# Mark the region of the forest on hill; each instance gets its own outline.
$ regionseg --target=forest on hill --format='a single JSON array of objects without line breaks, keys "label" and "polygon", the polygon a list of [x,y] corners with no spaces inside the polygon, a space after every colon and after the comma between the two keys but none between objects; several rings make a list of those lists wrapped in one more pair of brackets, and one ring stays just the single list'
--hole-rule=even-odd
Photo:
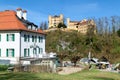
[{"label": "forest on hill", "polygon": [[88,57],[88,53],[91,52],[91,56],[96,58],[100,58],[104,56],[105,57],[112,63],[120,62],[120,17],[118,16],[113,16],[109,18],[103,17],[105,18],[94,19],[94,20],[96,24],[96,28],[95,28],[97,32],[96,33],[96,34],[94,33],[93,28],[89,28],[87,34],[81,34],[80,32],[76,31],[66,31],[62,30],[59,28],[56,30],[47,32],[46,41],[46,52],[53,52],[57,53],[57,54],[61,61],[66,59],[70,60],[74,62],[79,60],[80,59],[84,57]]}]

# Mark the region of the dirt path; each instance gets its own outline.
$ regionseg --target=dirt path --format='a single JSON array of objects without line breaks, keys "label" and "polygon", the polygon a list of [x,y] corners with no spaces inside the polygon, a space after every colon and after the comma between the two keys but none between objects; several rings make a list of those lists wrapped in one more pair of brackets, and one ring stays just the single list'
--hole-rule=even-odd
[{"label": "dirt path", "polygon": [[69,74],[81,71],[83,69],[79,67],[63,67],[61,72],[60,70],[58,73],[59,74],[65,75]]}]

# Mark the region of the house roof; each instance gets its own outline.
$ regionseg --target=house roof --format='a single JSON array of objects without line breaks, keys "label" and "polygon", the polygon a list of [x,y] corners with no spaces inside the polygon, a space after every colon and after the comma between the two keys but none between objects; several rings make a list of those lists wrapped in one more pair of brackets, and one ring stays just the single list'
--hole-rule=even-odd
[{"label": "house roof", "polygon": [[[5,10],[7,11],[0,12],[0,31],[4,31],[15,30],[22,30],[32,32],[43,34],[46,34],[41,30],[31,30],[27,29],[27,26],[23,23],[28,22],[26,24],[29,22],[30,23],[29,21],[25,21],[23,22],[23,20],[19,19],[17,16],[15,11],[9,10]],[[31,24],[33,24],[32,22]]]}]

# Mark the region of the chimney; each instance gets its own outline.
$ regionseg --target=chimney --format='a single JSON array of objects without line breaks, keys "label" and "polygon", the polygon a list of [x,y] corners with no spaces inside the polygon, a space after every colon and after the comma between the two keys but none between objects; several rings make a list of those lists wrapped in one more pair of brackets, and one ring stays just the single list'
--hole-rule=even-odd
[{"label": "chimney", "polygon": [[24,20],[27,20],[27,11],[25,10],[21,11],[23,12],[23,16]]},{"label": "chimney", "polygon": [[17,15],[21,20],[22,16],[22,9],[21,8],[17,8]]}]

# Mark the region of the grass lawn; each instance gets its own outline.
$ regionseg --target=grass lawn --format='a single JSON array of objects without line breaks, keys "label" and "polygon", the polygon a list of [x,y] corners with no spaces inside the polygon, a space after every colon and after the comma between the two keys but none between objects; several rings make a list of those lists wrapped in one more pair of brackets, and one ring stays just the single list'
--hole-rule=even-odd
[{"label": "grass lawn", "polygon": [[120,74],[116,73],[106,72],[102,72],[95,70],[86,71],[88,70],[84,71],[83,71],[76,73],[68,75],[61,75],[50,73],[30,73],[22,72],[18,73],[12,72],[13,73],[7,72],[0,72],[0,80],[120,80]]}]

